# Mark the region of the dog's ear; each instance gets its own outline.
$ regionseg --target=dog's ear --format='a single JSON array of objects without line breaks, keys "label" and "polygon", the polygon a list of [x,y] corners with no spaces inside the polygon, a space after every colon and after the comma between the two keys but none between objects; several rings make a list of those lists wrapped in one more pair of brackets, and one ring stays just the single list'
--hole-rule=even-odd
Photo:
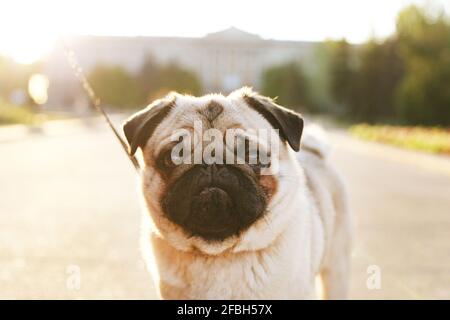
[{"label": "dog's ear", "polygon": [[162,99],[156,100],[147,107],[128,118],[123,125],[124,132],[129,145],[129,153],[133,156],[138,147],[143,147],[151,136],[159,123],[166,117],[175,104],[176,100],[175,96],[173,95]]},{"label": "dog's ear", "polygon": [[242,96],[248,106],[261,114],[274,128],[279,130],[280,138],[285,141],[287,141],[293,150],[297,152],[300,148],[300,142],[304,124],[303,120],[300,114],[278,105],[271,99],[260,95],[248,89],[242,91]]}]

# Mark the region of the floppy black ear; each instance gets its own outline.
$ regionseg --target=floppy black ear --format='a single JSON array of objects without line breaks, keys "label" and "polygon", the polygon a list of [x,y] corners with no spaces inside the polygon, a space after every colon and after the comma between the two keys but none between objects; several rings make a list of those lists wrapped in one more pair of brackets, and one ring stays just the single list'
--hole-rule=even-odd
[{"label": "floppy black ear", "polygon": [[129,118],[126,121],[123,126],[124,132],[129,145],[129,153],[133,156],[138,147],[143,147],[151,136],[159,123],[166,117],[175,104],[175,97],[170,98],[166,98],[154,101],[154,102],[144,109],[134,114]]},{"label": "floppy black ear", "polygon": [[280,138],[285,141],[287,141],[293,150],[299,151],[300,147],[300,142],[304,124],[301,115],[295,112],[278,105],[271,99],[260,95],[251,91],[243,93],[243,97],[247,104],[262,115],[274,128],[279,130]]}]

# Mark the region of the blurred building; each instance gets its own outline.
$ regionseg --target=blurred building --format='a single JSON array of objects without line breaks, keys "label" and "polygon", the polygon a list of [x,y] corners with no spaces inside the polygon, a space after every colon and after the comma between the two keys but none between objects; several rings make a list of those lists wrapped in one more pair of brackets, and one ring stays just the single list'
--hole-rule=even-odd
[{"label": "blurred building", "polygon": [[[97,64],[122,66],[131,72],[138,72],[146,58],[150,56],[162,63],[175,62],[186,68],[196,72],[202,83],[205,92],[217,91],[226,93],[244,85],[248,85],[258,88],[262,71],[270,66],[293,60],[309,60],[312,56],[314,43],[308,42],[282,41],[264,39],[259,36],[233,27],[222,31],[208,34],[201,38],[159,37],[126,37],[82,36],[70,37],[65,40],[74,49],[81,64],[86,72],[92,70]],[[81,93],[67,62],[60,46],[55,48],[47,60],[45,71],[50,81],[48,106],[77,106],[82,109],[86,104],[85,97]]]}]

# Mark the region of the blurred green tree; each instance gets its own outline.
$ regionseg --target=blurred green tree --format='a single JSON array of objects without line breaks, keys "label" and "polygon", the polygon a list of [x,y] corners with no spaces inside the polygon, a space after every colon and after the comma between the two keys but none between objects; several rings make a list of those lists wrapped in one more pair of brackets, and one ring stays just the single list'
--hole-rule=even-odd
[{"label": "blurred green tree", "polygon": [[302,70],[300,65],[294,62],[291,62],[271,67],[265,70],[262,75],[262,81],[261,90],[263,94],[272,97],[277,97],[277,102],[287,107],[298,110],[300,108],[311,111],[310,101],[308,93],[308,87],[307,80]]},{"label": "blurred green tree", "polygon": [[198,95],[202,93],[202,85],[197,75],[193,72],[182,67],[175,63],[171,63],[164,65],[160,65],[152,56],[148,56],[143,65],[137,77],[137,79],[144,94],[147,103],[154,99],[158,98],[170,91],[176,91],[181,93],[185,93],[193,95]]},{"label": "blurred green tree", "polygon": [[94,89],[103,102],[117,107],[135,107],[140,105],[143,99],[140,89],[135,78],[120,66],[97,65],[91,72],[88,77]]},{"label": "blurred green tree", "polygon": [[160,85],[161,88],[166,88],[169,90],[174,90],[181,93],[185,93],[193,95],[197,95],[201,93],[202,87],[200,81],[195,73],[182,67],[175,63],[169,63],[169,64],[162,66],[159,73]]},{"label": "blurred green tree", "polygon": [[308,83],[310,104],[315,112],[324,113],[331,113],[335,111],[334,109],[336,105],[330,89],[331,85],[330,70],[330,57],[328,45],[325,41],[324,43],[317,43],[314,48],[313,55],[311,63],[303,63],[306,78]]},{"label": "blurred green tree", "polygon": [[345,40],[328,42],[329,54],[330,90],[339,110],[344,110],[344,114],[350,119],[371,122],[405,122],[413,124],[442,125],[450,125],[450,23],[444,12],[433,11],[429,8],[412,5],[401,12],[397,20],[397,32],[392,36],[379,42],[372,39],[360,46],[351,46]]},{"label": "blurred green tree", "polygon": [[405,75],[398,89],[397,96],[397,106],[401,119],[411,124],[444,125],[450,125],[450,25],[447,18],[443,12],[430,11],[413,5],[403,10],[400,14],[397,21],[397,34],[399,39],[400,51],[405,62]]},{"label": "blurred green tree", "polygon": [[335,112],[339,114],[348,114],[350,105],[355,103],[355,94],[357,94],[357,89],[354,87],[355,83],[355,55],[353,46],[344,39],[337,41],[327,41],[326,44],[329,54],[330,90],[336,104]]},{"label": "blurred green tree", "polygon": [[160,69],[161,67],[153,56],[154,55],[148,55],[145,60],[136,77],[138,83],[141,91],[143,95],[144,99],[143,103],[150,103],[155,97],[160,87]]},{"label": "blurred green tree", "polygon": [[358,67],[353,74],[353,82],[350,95],[348,109],[353,119],[362,121],[371,122],[390,121],[396,117],[395,105],[395,93],[399,83],[403,75],[403,62],[398,52],[398,43],[396,38],[393,37],[379,43],[372,39],[357,49]]}]

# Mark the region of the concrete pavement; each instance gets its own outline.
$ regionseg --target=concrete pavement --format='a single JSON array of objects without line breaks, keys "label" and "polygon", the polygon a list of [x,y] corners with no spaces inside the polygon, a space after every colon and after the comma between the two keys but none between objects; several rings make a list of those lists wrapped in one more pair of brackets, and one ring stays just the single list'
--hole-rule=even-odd
[{"label": "concrete pavement", "polygon": [[[332,137],[335,147],[332,158],[346,179],[351,197],[351,205],[355,219],[355,235],[353,255],[351,296],[355,298],[368,299],[450,299],[450,175],[448,171],[450,164],[449,158],[403,150],[388,146],[356,140],[340,132],[333,132]],[[366,284],[367,279],[372,273],[370,266],[377,266],[381,272],[381,290],[368,290]]]},{"label": "concrete pavement", "polygon": [[[133,168],[108,129],[102,123],[91,122],[85,125],[69,124],[69,129],[48,133],[36,132],[16,139],[2,140],[0,146],[0,298],[50,298],[147,299],[155,298],[154,289],[140,257],[138,244],[140,212],[136,176]],[[331,136],[337,146],[331,157],[345,177],[351,193],[351,204],[355,214],[356,233],[352,269],[351,298],[450,298],[450,176],[430,163],[442,163],[443,169],[450,160],[427,156],[428,165],[424,166],[409,160],[417,154],[388,147],[357,141],[337,131]],[[369,266],[377,266],[381,272],[381,289],[369,290],[366,285]]]},{"label": "concrete pavement", "polygon": [[[110,132],[100,122],[98,126],[91,123],[83,124],[71,124],[69,130],[52,134],[35,133],[25,139],[0,143],[0,198],[0,298],[154,298],[155,294],[149,277],[140,258],[138,243],[140,212],[135,171]],[[79,289],[76,283],[77,267],[80,271],[81,279]]]}]

